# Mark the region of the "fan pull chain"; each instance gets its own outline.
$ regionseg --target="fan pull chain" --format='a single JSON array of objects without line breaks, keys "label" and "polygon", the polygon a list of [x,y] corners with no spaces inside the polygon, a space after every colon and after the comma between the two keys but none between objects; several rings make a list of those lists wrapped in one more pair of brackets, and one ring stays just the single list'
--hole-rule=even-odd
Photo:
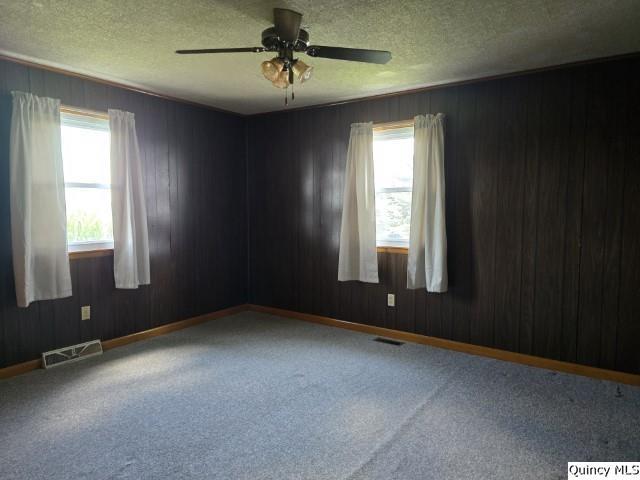
[{"label": "fan pull chain", "polygon": [[[284,101],[284,105],[287,106],[288,106],[289,101],[288,98],[288,93],[289,83],[286,88],[285,86],[284,92],[285,91]],[[295,84],[291,83],[291,101],[294,101],[295,99],[294,85]]]}]

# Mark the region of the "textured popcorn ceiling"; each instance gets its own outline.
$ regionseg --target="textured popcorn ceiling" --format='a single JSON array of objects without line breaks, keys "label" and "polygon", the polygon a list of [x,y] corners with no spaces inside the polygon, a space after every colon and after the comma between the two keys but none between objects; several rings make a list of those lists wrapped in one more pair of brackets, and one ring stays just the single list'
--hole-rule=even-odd
[{"label": "textured popcorn ceiling", "polygon": [[271,55],[250,53],[180,56],[173,53],[175,49],[260,46],[260,32],[271,25],[272,7],[288,7],[304,13],[303,26],[309,31],[312,43],[328,45],[391,50],[393,58],[386,66],[301,57],[316,68],[314,78],[296,90],[295,106],[319,104],[442,83],[631,52],[640,51],[640,0],[439,0],[366,0],[265,1],[251,0],[118,1],[112,0],[0,0],[0,52],[10,55],[148,89],[152,91],[247,114],[284,108],[283,93],[261,77],[259,63]]}]

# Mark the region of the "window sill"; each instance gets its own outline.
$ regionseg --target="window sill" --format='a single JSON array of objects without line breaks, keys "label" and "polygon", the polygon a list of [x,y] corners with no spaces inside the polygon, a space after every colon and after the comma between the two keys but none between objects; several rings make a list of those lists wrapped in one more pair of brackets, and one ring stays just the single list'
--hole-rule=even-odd
[{"label": "window sill", "polygon": [[380,253],[385,253],[402,254],[407,255],[408,253],[408,248],[404,247],[386,246],[378,246],[377,248],[377,252]]},{"label": "window sill", "polygon": [[69,259],[74,260],[88,258],[111,256],[113,255],[113,249],[111,248],[109,249],[99,249],[69,252]]}]

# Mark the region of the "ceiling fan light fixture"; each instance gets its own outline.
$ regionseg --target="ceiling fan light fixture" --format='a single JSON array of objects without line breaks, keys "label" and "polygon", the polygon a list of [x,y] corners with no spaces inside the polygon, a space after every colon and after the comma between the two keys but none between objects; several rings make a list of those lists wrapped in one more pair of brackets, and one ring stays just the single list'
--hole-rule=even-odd
[{"label": "ceiling fan light fixture", "polygon": [[311,57],[378,64],[385,64],[391,60],[391,52],[387,51],[316,45],[310,45],[309,35],[306,29],[301,28],[302,13],[284,8],[273,8],[273,26],[265,29],[262,33],[262,47],[216,48],[177,50],[176,54],[224,54],[245,52],[260,53],[273,52],[274,58],[261,62],[261,71],[264,77],[271,82],[274,87],[285,90],[285,107],[289,91],[287,87],[291,86],[291,100],[294,100],[294,83],[296,79],[300,84],[307,81],[313,76],[313,67],[293,57],[299,54],[305,54]]},{"label": "ceiling fan light fixture", "polygon": [[300,60],[296,60],[292,68],[294,73],[297,77],[301,84],[303,83],[311,78],[313,71],[313,67],[306,64]]},{"label": "ceiling fan light fixture", "polygon": [[272,81],[273,86],[278,87],[276,88],[284,89],[288,87],[289,85],[289,73],[287,70],[284,70],[280,71],[275,80]]},{"label": "ceiling fan light fixture", "polygon": [[284,61],[278,57],[274,57],[273,59],[262,62],[261,66],[261,70],[265,78],[270,81],[275,82],[282,71],[284,67]]}]

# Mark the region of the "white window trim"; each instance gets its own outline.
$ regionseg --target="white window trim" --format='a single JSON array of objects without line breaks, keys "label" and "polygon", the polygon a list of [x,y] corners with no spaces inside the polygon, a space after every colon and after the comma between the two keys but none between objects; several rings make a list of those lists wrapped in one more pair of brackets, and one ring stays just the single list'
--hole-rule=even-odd
[{"label": "white window trim", "polygon": [[70,253],[91,251],[98,250],[110,250],[114,248],[114,241],[86,241],[84,242],[72,242],[68,243],[68,252]]},{"label": "white window trim", "polygon": [[109,184],[95,183],[73,182],[65,182],[65,188],[77,188],[100,189],[110,189],[113,187]]},{"label": "white window trim", "polygon": [[380,238],[377,242],[376,246],[382,248],[386,247],[407,248],[409,247],[409,240],[405,241],[400,241],[396,239],[390,239]]},{"label": "white window trim", "polygon": [[387,188],[382,188],[376,189],[376,193],[397,193],[408,192],[412,192],[412,188],[404,187],[389,187]]}]

